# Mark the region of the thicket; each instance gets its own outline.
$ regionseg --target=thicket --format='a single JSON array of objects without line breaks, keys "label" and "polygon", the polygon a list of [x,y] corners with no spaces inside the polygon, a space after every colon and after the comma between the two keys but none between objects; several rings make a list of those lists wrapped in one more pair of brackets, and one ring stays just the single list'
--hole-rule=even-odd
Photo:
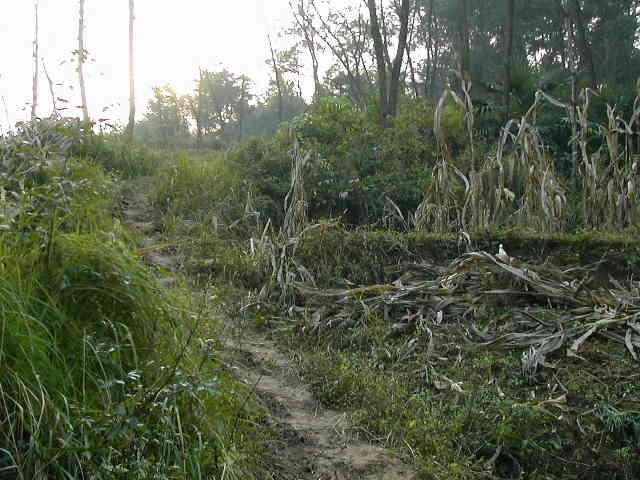
[{"label": "thicket", "polygon": [[470,83],[464,82],[463,95],[446,89],[439,102],[407,102],[385,127],[379,126],[375,104],[363,110],[346,99],[337,97],[324,97],[272,137],[254,138],[229,150],[228,160],[254,194],[264,216],[279,224],[283,220],[281,206],[289,186],[293,138],[311,157],[305,169],[309,215],[313,219],[339,216],[346,225],[374,224],[400,230],[415,229],[443,232],[475,232],[507,227],[517,227],[545,232],[574,232],[582,230],[619,231],[635,228],[638,222],[637,209],[640,102],[638,98],[619,107],[610,103],[606,91],[583,90],[578,106],[564,103],[543,92],[533,93],[532,103],[498,132],[488,133],[487,126],[497,119],[473,103]]}]

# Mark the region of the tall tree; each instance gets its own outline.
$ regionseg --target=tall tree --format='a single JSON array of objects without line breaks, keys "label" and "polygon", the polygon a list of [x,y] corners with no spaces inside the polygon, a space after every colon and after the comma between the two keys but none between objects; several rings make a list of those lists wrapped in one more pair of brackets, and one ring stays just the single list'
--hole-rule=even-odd
[{"label": "tall tree", "polygon": [[301,35],[305,46],[311,59],[314,84],[314,100],[320,97],[322,86],[319,76],[318,43],[316,40],[316,32],[313,26],[313,18],[306,0],[297,0],[296,6],[290,1],[289,3],[293,13],[295,22],[295,29],[294,33]]},{"label": "tall tree", "polygon": [[136,107],[135,102],[135,83],[134,60],[134,25],[135,19],[134,0],[129,0],[129,89],[130,93],[129,100],[129,117],[127,129],[127,136],[129,141],[133,141],[133,137],[135,122]]},{"label": "tall tree", "polygon": [[78,72],[82,107],[83,121],[87,124],[90,120],[86,96],[86,89],[84,73],[84,65],[87,55],[84,42],[84,31],[85,27],[84,23],[85,5],[85,0],[79,0],[79,13],[78,36]]},{"label": "tall tree", "polygon": [[470,35],[469,12],[469,0],[458,0],[459,16],[458,37],[459,74],[464,78],[469,75],[470,61]]},{"label": "tall tree", "polygon": [[381,28],[381,23],[378,17],[377,0],[367,0],[370,19],[371,34],[373,39],[377,71],[377,78],[381,120],[382,125],[387,125],[389,117],[394,116],[397,110],[400,88],[400,78],[403,60],[407,44],[409,18],[410,14],[410,0],[402,0],[398,10],[398,15],[400,24],[398,38],[397,52],[388,72],[389,60],[389,52]]},{"label": "tall tree", "polygon": [[[342,10],[330,11],[325,16],[320,10],[314,1],[310,0],[310,5],[319,24],[317,25],[307,17],[309,26],[316,32],[322,43],[333,55],[338,64],[333,66],[328,69],[337,73],[340,95],[347,94],[354,102],[362,105],[366,103],[369,88],[373,83],[370,74],[367,59],[370,52],[370,28],[359,9],[355,18],[348,15],[354,10],[349,8]],[[347,87],[345,92],[342,85]]]},{"label": "tall tree", "polygon": [[582,8],[580,4],[580,0],[569,0],[569,11],[576,28],[577,38],[577,44],[581,59],[582,66],[586,70],[590,83],[594,89],[597,85],[597,78],[592,50],[588,40],[583,12]]},{"label": "tall tree", "polygon": [[250,79],[245,75],[240,76],[241,86],[241,90],[240,99],[237,110],[238,124],[238,141],[242,142],[244,131],[244,121],[246,112],[248,105],[248,97],[249,95],[248,90]]},{"label": "tall tree", "polygon": [[35,29],[33,47],[33,57],[34,65],[32,91],[32,101],[31,120],[35,119],[37,115],[38,95],[39,69],[39,0],[35,0],[34,4],[35,24]]},{"label": "tall tree", "polygon": [[277,90],[278,98],[278,114],[279,122],[283,122],[283,95],[282,76],[279,67],[275,51],[272,44],[270,35],[268,35],[268,41],[270,49],[272,67],[274,72],[276,86]]}]

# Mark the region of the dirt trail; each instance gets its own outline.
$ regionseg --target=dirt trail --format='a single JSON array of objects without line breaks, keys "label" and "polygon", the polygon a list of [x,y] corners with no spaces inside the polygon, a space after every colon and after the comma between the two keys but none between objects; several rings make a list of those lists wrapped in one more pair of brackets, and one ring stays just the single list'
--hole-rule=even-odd
[{"label": "dirt trail", "polygon": [[[357,438],[346,412],[323,409],[314,398],[311,392],[298,378],[291,362],[264,333],[251,332],[246,328],[236,325],[227,325],[225,345],[240,380],[252,387],[269,411],[268,423],[272,423],[279,435],[278,444],[273,446],[274,459],[278,472],[273,474],[274,480],[395,480],[416,478],[414,470],[392,455],[389,450]],[[135,192],[131,192],[125,197],[123,215],[124,221],[144,237],[141,247],[145,253],[143,257],[147,263],[172,271],[178,271],[182,262],[167,249],[157,249],[153,247],[162,243],[147,196],[143,192],[150,183],[150,179],[144,179],[138,184]],[[173,283],[170,277],[162,281],[169,287]]]}]

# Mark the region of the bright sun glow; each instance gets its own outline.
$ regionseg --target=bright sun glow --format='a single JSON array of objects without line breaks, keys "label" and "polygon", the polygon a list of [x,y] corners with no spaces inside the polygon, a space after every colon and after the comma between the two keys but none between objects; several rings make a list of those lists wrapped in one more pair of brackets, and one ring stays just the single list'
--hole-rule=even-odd
[{"label": "bright sun glow", "polygon": [[[222,66],[236,73],[244,73],[252,78],[258,91],[263,91],[268,83],[269,70],[265,63],[268,53],[267,33],[278,43],[278,34],[290,21],[288,0],[136,0],[136,70],[138,97],[138,115],[142,116],[153,86],[170,83],[182,94],[191,90],[199,67],[211,69]],[[86,45],[92,60],[86,65],[88,102],[92,117],[119,121],[126,119],[128,91],[128,0],[86,0]],[[29,0],[1,0],[0,5],[0,124],[4,128],[29,117],[31,97],[33,23],[33,2]],[[77,43],[77,0],[40,0],[40,55],[55,85],[55,95],[69,101],[67,107],[79,106],[75,66],[70,60]],[[41,71],[39,115],[48,115],[52,109],[48,81]],[[72,108],[66,113],[77,115],[77,109]]]}]

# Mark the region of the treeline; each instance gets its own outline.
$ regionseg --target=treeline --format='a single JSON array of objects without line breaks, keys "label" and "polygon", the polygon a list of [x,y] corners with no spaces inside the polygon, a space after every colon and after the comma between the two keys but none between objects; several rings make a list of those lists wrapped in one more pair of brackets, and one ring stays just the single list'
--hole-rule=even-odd
[{"label": "treeline", "polygon": [[[633,86],[640,70],[640,51],[638,42],[640,2],[635,0],[407,0],[354,2],[351,6],[338,8],[329,2],[317,0],[290,0],[294,23],[283,33],[291,45],[281,50],[274,49],[269,38],[270,55],[266,62],[271,73],[269,89],[263,96],[256,96],[250,78],[229,72],[201,70],[191,95],[180,97],[169,87],[157,88],[138,133],[145,140],[162,144],[179,143],[216,146],[275,131],[279,124],[304,111],[310,99],[304,97],[301,86],[303,76],[313,78],[313,103],[324,97],[344,97],[358,109],[372,114],[382,126],[390,126],[390,118],[420,103],[434,104],[447,87],[463,96],[462,83],[468,83],[475,110],[477,132],[496,139],[507,120],[522,116],[534,101],[536,92],[542,90],[575,107],[580,103],[580,92],[587,88],[599,91],[600,118],[605,122],[606,104],[615,104],[626,113],[630,111],[635,94]],[[565,120],[565,129],[553,133],[557,144],[566,145],[570,130]],[[563,113],[548,119],[551,126],[563,122]]]}]

